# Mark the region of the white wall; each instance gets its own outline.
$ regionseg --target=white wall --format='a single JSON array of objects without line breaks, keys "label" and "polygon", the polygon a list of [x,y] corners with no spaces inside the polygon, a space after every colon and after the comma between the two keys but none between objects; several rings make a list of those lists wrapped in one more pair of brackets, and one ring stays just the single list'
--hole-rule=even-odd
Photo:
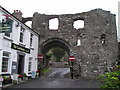
[{"label": "white wall", "polygon": [[[25,61],[25,66],[26,64],[24,72],[28,72],[28,67],[29,57],[30,57],[34,58],[32,60],[32,66],[31,71],[36,71],[37,69],[37,58],[36,60],[38,53],[38,38],[34,33],[33,39],[33,43],[31,44],[33,44],[31,48],[32,48],[30,52],[30,54],[26,54]],[[24,43],[28,49],[29,47],[30,49],[30,34],[34,32],[27,31],[26,29],[26,34],[27,34],[25,38],[26,38],[25,42]]]},{"label": "white wall", "polygon": [[[0,66],[0,74],[1,74],[2,58],[3,51],[10,52],[11,54],[10,60],[9,73],[11,74],[12,61],[16,61],[17,63],[17,50],[11,48],[11,43],[15,43],[15,44],[19,45],[20,41],[19,43],[20,34],[20,30],[22,25],[25,29],[24,41],[23,43],[25,46],[25,48],[29,48],[30,50],[30,35],[31,33],[34,34],[33,41],[33,51],[32,48],[30,54],[23,52],[27,55],[25,55],[24,72],[27,73],[28,73],[28,65],[29,57],[32,57],[33,58],[32,63],[32,70],[35,71],[37,70],[37,60],[36,60],[38,53],[38,36],[34,33],[36,32],[34,32],[20,22],[19,23],[19,27],[16,27],[16,25],[18,22],[19,21],[14,18],[12,18],[14,22],[13,21],[13,26],[11,35],[12,35],[10,39],[11,40],[8,40],[4,38],[4,34],[0,33],[0,63],[1,61]],[[0,14],[0,21],[2,17],[1,11]]]},{"label": "white wall", "polygon": [[[3,53],[1,49],[0,51],[0,62],[2,62],[2,53]],[[0,63],[0,75],[1,73],[2,63]]]},{"label": "white wall", "polygon": [[[118,41],[120,42],[120,0],[118,3],[118,31],[117,29],[118,35],[117,33],[118,37]],[[117,19],[117,18],[116,17],[116,19]]]}]

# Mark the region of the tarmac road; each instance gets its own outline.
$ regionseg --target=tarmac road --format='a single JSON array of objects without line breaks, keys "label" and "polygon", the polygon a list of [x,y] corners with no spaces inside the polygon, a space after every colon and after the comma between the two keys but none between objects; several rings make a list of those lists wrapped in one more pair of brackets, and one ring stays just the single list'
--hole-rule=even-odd
[{"label": "tarmac road", "polygon": [[[100,82],[96,80],[80,79],[75,79],[65,78],[62,76],[63,74],[64,73],[69,71],[69,69],[65,69],[65,68],[61,70],[62,69],[53,68],[51,73],[49,73],[48,77],[43,76],[35,79],[29,80],[27,82],[17,85],[10,86],[9,88],[99,88],[100,84]],[[61,76],[60,71],[62,74]],[[54,76],[53,74],[54,72]]]}]

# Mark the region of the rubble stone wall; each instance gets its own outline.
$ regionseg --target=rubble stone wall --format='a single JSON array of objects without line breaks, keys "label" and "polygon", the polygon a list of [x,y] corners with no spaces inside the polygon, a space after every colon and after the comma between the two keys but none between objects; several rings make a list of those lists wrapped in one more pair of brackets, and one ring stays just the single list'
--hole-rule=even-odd
[{"label": "rubble stone wall", "polygon": [[[37,31],[38,32],[40,36],[39,43],[39,51],[40,53],[43,46],[44,48],[44,43],[47,43],[48,39],[56,38],[63,40],[67,43],[67,47],[70,49],[69,52],[70,55],[74,55],[76,59],[74,64],[74,68],[76,69],[80,69],[79,66],[81,67],[81,70],[79,70],[81,74],[81,76],[86,77],[94,78],[108,70],[108,68],[112,66],[115,61],[117,60],[118,54],[118,46],[117,37],[116,24],[115,15],[110,13],[109,11],[105,11],[101,9],[96,9],[88,12],[79,13],[75,14],[70,14],[54,15],[50,15],[40,14],[36,12],[33,16],[32,25],[33,30]],[[59,25],[57,30],[50,30],[49,27],[49,20],[54,19],[54,18],[58,18],[59,22]],[[83,20],[84,22],[84,26],[83,28],[75,29],[73,25],[73,23],[77,20]],[[81,45],[79,46],[76,44],[78,40],[79,38],[81,42]],[[48,48],[50,48],[50,43],[49,46]],[[54,39],[53,40],[54,43]]]}]

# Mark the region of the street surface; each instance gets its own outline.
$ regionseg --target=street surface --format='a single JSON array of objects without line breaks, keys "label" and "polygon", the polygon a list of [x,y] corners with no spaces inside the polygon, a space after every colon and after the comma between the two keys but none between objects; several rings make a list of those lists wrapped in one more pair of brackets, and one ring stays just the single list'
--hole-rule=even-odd
[{"label": "street surface", "polygon": [[99,81],[95,80],[79,79],[75,79],[65,78],[64,75],[71,70],[68,69],[70,68],[53,68],[52,67],[51,72],[49,72],[47,76],[43,76],[35,79],[33,79],[21,84],[12,86],[8,88],[99,88],[99,84],[100,85]]},{"label": "street surface", "polygon": [[70,72],[70,68],[51,68],[50,72],[48,73],[47,77],[52,78],[65,78],[65,75]]}]

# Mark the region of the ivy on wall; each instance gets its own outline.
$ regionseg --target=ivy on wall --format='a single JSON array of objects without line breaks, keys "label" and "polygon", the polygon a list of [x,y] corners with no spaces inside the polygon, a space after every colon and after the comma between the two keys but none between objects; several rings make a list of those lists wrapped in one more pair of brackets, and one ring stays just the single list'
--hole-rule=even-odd
[{"label": "ivy on wall", "polygon": [[113,71],[111,72],[107,72],[104,74],[99,76],[102,83],[103,84],[99,87],[104,88],[109,88],[116,89],[120,89],[120,65],[116,65],[113,69]]}]

